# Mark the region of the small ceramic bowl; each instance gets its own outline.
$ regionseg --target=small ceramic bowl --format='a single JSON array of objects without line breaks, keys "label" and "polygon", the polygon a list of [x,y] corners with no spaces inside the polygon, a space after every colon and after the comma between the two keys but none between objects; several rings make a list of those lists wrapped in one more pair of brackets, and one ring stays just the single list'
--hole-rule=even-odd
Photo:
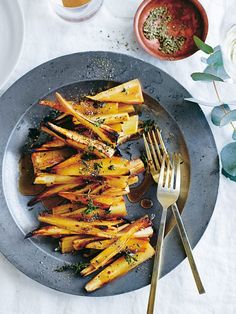
[{"label": "small ceramic bowl", "polygon": [[[150,12],[157,7],[166,3],[176,5],[176,0],[144,0],[139,7],[135,15],[134,20],[134,29],[137,40],[142,48],[148,52],[151,55],[159,59],[173,61],[183,59],[190,56],[195,53],[198,49],[193,42],[193,45],[181,53],[181,50],[174,54],[167,54],[160,51],[158,39],[154,40],[150,40],[146,38],[143,32],[143,26]],[[197,34],[204,42],[206,38],[208,31],[208,18],[205,10],[199,2],[198,0],[179,0],[183,6],[189,6],[191,3],[191,6],[199,17],[200,24],[201,30],[201,34]]]}]

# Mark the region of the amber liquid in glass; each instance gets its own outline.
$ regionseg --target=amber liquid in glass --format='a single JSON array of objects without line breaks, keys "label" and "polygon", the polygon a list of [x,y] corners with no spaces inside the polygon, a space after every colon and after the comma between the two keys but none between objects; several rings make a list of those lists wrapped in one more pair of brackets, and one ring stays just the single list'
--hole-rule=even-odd
[{"label": "amber liquid in glass", "polygon": [[87,4],[92,0],[62,0],[63,6],[66,7],[74,8],[75,7],[79,7],[83,5]]}]

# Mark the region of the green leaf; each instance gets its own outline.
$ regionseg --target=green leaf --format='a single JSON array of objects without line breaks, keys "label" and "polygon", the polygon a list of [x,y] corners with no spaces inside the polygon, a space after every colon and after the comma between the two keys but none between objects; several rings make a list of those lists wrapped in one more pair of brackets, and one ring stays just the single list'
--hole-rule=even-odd
[{"label": "green leaf", "polygon": [[219,81],[223,82],[223,80],[221,78],[214,75],[208,73],[196,72],[194,73],[192,73],[191,76],[194,81],[203,81],[208,82]]},{"label": "green leaf", "polygon": [[212,123],[216,125],[221,127],[226,125],[234,121],[236,121],[236,108],[235,110],[231,110],[227,104],[225,104],[218,106],[214,107],[214,108],[211,113],[211,117]]},{"label": "green leaf", "polygon": [[223,61],[222,54],[220,47],[219,46],[215,48],[213,53],[206,59],[207,63],[207,64],[212,65],[217,65],[221,66],[223,65]]},{"label": "green leaf", "polygon": [[229,79],[229,75],[227,73],[224,68],[224,66],[218,65],[209,65],[205,68],[204,73],[206,73],[216,76],[220,78],[224,81],[224,80]]},{"label": "green leaf", "polygon": [[222,168],[222,173],[225,177],[230,179],[231,180],[236,182],[236,176],[232,176],[229,174]]},{"label": "green leaf", "polygon": [[236,141],[236,130],[234,130],[232,135],[232,139]]},{"label": "green leaf", "polygon": [[212,47],[205,43],[198,37],[194,35],[193,38],[194,41],[197,47],[202,51],[208,54],[210,54],[214,52],[214,49]]},{"label": "green leaf", "polygon": [[221,156],[222,168],[223,168],[222,172],[225,176],[230,178],[231,180],[236,181],[236,142],[231,142],[233,143],[228,144],[223,148],[221,152]]},{"label": "green leaf", "polygon": [[210,55],[207,59],[203,59],[202,57],[202,62],[203,62],[209,65],[205,68],[204,73],[208,73],[216,76],[219,77],[224,80],[229,79],[229,76],[225,70],[223,63],[222,52],[220,48],[220,46],[218,46],[214,48],[214,53]]}]

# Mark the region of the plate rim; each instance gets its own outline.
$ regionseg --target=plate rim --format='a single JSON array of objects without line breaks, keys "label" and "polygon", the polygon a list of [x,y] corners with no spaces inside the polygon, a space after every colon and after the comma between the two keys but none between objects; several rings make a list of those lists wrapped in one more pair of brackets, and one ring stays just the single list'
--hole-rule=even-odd
[{"label": "plate rim", "polygon": [[[152,68],[156,71],[160,71],[166,75],[179,86],[189,94],[189,92],[176,80],[164,71],[147,62],[137,58],[124,54],[102,51],[94,51],[90,52],[83,52],[71,54],[55,58],[44,63],[36,67],[25,74],[12,85],[2,96],[0,102],[4,96],[5,98],[8,92],[9,92],[16,87],[18,82],[31,75],[34,71],[38,70],[51,62],[64,58],[64,59],[77,56],[80,57],[88,54],[94,56],[98,55],[101,56],[110,56],[108,55],[118,56],[122,58],[128,58],[130,63],[132,59],[134,61],[143,63]],[[209,220],[207,223],[208,224],[214,211],[215,205],[217,198],[219,186],[219,157],[214,138],[212,132],[203,112],[202,113],[201,107],[197,105],[201,113],[204,118],[204,123],[206,123],[207,127],[210,132],[210,137],[213,145],[214,151],[217,156],[217,162],[218,172],[216,173],[217,179],[217,191],[216,196],[214,199],[214,203],[213,208],[211,212]],[[35,278],[35,276],[32,276],[26,272],[18,264],[11,260],[11,259],[8,255],[3,253],[10,262],[17,268],[29,277],[34,280],[46,286],[65,293],[73,294],[64,290],[43,282],[39,279]],[[53,89],[59,88],[63,86],[72,84],[76,82],[83,81],[100,80],[97,78],[90,79],[92,78],[87,78],[68,82],[65,84],[56,87]],[[200,236],[194,244],[193,242],[193,248],[197,244],[206,230],[206,225],[203,231]],[[126,293],[140,289],[141,287],[136,289],[130,289],[122,293]],[[172,117],[175,121],[175,119],[165,107],[164,108]],[[145,91],[148,95],[156,100],[158,100],[154,97]],[[89,297],[93,297],[95,296],[92,294],[85,295]],[[116,295],[121,293],[114,293],[109,295]],[[102,77],[101,80],[107,80],[106,78]],[[80,295],[82,294],[74,293],[75,295]],[[177,265],[170,269],[173,270]],[[107,295],[97,295],[100,296],[109,296]],[[0,245],[1,249],[2,252],[2,245]],[[1,225],[0,227],[0,233],[1,231]],[[182,259],[179,265],[184,259]],[[12,131],[11,129],[9,136]],[[2,190],[2,184],[0,181],[1,185]],[[14,221],[12,216],[11,219]],[[7,209],[8,213],[10,211]],[[9,135],[7,140],[8,142]],[[5,196],[2,197],[5,198]]]}]

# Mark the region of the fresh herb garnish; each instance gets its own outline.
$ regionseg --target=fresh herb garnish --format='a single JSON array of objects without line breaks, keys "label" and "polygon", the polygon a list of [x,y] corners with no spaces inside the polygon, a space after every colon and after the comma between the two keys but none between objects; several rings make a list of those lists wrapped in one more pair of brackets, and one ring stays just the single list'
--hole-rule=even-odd
[{"label": "fresh herb garnish", "polygon": [[110,214],[111,212],[110,208],[106,208],[108,209],[105,209],[105,212],[106,214]]},{"label": "fresh herb garnish", "polygon": [[93,211],[98,209],[98,206],[95,206],[92,199],[89,199],[89,201],[87,205],[87,207],[84,211],[84,214],[89,214],[93,212]]},{"label": "fresh herb garnish", "polygon": [[93,107],[97,109],[98,108],[102,108],[106,105],[105,104],[104,102],[94,102],[93,105]]},{"label": "fresh herb garnish", "polygon": [[90,145],[88,147],[88,151],[94,151],[95,147]]},{"label": "fresh herb garnish", "polygon": [[82,155],[81,159],[85,161],[86,163],[86,159],[88,161],[89,160],[93,160],[97,158],[97,156],[91,153],[87,152],[86,152]]},{"label": "fresh herb garnish", "polygon": [[87,167],[88,166],[87,162],[83,159],[81,159],[81,161],[83,164],[84,165]]},{"label": "fresh herb garnish", "polygon": [[143,151],[140,157],[140,158],[143,162],[145,169],[147,167],[148,163],[148,159],[145,153]]},{"label": "fresh herb garnish", "polygon": [[143,121],[142,128],[143,126],[144,132],[147,132],[153,129],[155,125],[155,121],[150,119],[148,120]]},{"label": "fresh herb garnish", "polygon": [[82,270],[88,266],[89,264],[90,263],[77,262],[79,263],[69,264],[67,266],[67,264],[55,269],[56,273],[57,272],[72,271],[75,275],[78,275],[80,272]]},{"label": "fresh herb garnish", "polygon": [[97,127],[99,127],[104,123],[105,119],[98,118],[100,119],[96,119],[94,122],[94,125]]},{"label": "fresh herb garnish", "polygon": [[110,170],[114,170],[115,168],[115,166],[113,165],[111,165],[107,168]]},{"label": "fresh herb garnish", "polygon": [[94,170],[98,171],[101,167],[102,169],[102,165],[96,162],[94,164]]},{"label": "fresh herb garnish", "polygon": [[125,256],[124,256],[127,263],[130,264],[135,261],[137,261],[137,259],[135,255],[135,254],[132,253],[128,251],[126,253],[125,251]]}]

